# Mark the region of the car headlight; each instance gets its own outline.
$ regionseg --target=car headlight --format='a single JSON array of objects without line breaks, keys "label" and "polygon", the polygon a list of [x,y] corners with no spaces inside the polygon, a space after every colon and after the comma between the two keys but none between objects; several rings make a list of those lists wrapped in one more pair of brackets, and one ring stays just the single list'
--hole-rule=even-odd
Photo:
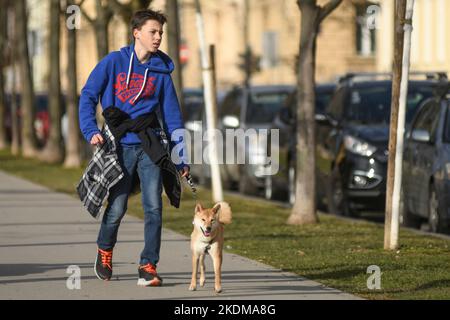
[{"label": "car headlight", "polygon": [[248,149],[249,164],[259,165],[263,165],[267,163],[268,159],[267,154],[267,150],[258,144],[250,143]]},{"label": "car headlight", "polygon": [[376,151],[376,147],[373,146],[366,142],[352,136],[348,135],[344,137],[344,144],[346,149],[351,152],[360,155],[369,157],[373,155]]}]

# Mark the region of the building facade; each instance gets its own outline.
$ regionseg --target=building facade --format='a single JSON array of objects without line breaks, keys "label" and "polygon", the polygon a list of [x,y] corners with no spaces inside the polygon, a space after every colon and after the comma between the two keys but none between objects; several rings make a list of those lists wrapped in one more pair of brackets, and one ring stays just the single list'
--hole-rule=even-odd
[{"label": "building facade", "polygon": [[[244,30],[248,30],[248,44],[256,60],[255,67],[259,70],[254,72],[251,80],[252,84],[293,84],[296,80],[296,62],[299,46],[301,16],[296,0],[201,0],[207,43],[216,45],[216,66],[218,88],[225,89],[243,82],[244,76],[242,65],[246,46]],[[317,70],[316,77],[318,81],[329,81],[345,71],[373,71],[375,67],[375,55],[373,50],[361,54],[357,47],[357,22],[358,6],[368,1],[344,0],[343,4],[330,15],[322,24],[317,43]],[[186,87],[200,87],[202,83],[194,0],[179,0],[181,38],[183,46],[183,82]],[[30,15],[30,36],[33,40],[32,51],[35,88],[39,91],[45,91],[47,87],[48,69],[47,47],[48,27],[48,1],[28,0]],[[78,48],[77,52],[78,66],[78,89],[82,88],[89,74],[98,61],[96,51],[94,28],[81,16],[81,22],[77,31]],[[119,17],[113,17],[109,27],[109,50],[117,50],[127,44],[129,32],[128,27]],[[65,72],[67,63],[66,52],[66,21],[62,21],[61,42],[61,60],[62,84],[65,89],[67,82]],[[95,17],[95,0],[86,0],[82,6],[89,16]],[[152,8],[164,11],[165,0],[155,0],[151,3]],[[162,50],[167,51],[167,42],[163,41]],[[247,1],[248,11],[244,10]]]},{"label": "building facade", "polygon": [[[255,60],[255,70],[251,79],[252,84],[294,84],[296,80],[296,61],[299,49],[301,15],[296,0],[201,0],[207,44],[214,44],[216,49],[216,73],[218,88],[223,90],[242,83],[245,79],[242,67],[247,38]],[[332,81],[345,72],[372,71],[391,71],[393,51],[394,0],[344,0],[342,4],[321,24],[317,41],[316,60],[316,78],[318,82]],[[450,0],[415,0],[414,27],[412,38],[411,70],[442,70],[450,72],[450,60],[446,58],[450,50],[450,23],[446,17],[450,16]],[[47,87],[48,69],[48,1],[28,0],[30,33],[29,38],[36,91],[45,91]],[[194,0],[179,0],[183,81],[185,87],[202,87],[202,82]],[[77,35],[78,43],[77,57],[78,61],[78,88],[81,89],[98,60],[96,50],[94,28],[82,16]],[[118,17],[113,17],[109,27],[109,50],[118,50],[127,44],[129,37],[129,27]],[[66,28],[61,30],[61,68],[63,90],[66,86]],[[95,17],[95,0],[86,0],[82,7],[91,17]],[[152,9],[164,10],[166,0],[154,0],[151,5]],[[167,39],[164,38],[161,49],[167,52]],[[318,0],[322,4],[329,0]],[[244,30],[248,30],[246,38]]]},{"label": "building facade", "polygon": [[[450,60],[448,56],[450,53],[450,21],[447,20],[450,15],[450,1],[446,0],[415,0],[413,16],[413,26],[411,50],[411,70],[418,71],[444,71],[450,74]],[[377,51],[376,66],[377,70],[385,72],[392,70],[392,65],[394,46],[393,34],[394,26],[394,1],[390,0],[380,0],[381,11],[378,29],[378,37],[379,47]]]},{"label": "building facade", "polygon": [[[248,11],[245,10],[246,0],[203,0],[202,5],[207,43],[215,45],[218,86],[223,89],[244,81],[244,73],[240,67],[243,63],[243,55],[246,47],[244,30],[248,30],[248,44],[258,63],[259,70],[253,73],[251,81],[254,84],[292,84],[296,82],[296,61],[299,50],[301,14],[296,0],[247,0]],[[317,41],[316,80],[321,81],[334,80],[338,75],[348,71],[375,71],[375,50],[364,52],[358,50],[357,42],[358,28],[358,12],[372,3],[358,0],[345,0],[322,24]],[[180,4],[181,18],[181,38],[188,51],[188,61],[183,68],[183,82],[187,87],[201,87],[200,61],[195,16],[194,0],[182,0]],[[164,10],[164,0],[153,1],[153,7]]]}]

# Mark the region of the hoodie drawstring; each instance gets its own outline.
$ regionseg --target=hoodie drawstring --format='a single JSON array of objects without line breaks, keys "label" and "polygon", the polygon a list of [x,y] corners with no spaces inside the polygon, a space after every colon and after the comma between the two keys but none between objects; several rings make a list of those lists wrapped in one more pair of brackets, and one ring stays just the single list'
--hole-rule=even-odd
[{"label": "hoodie drawstring", "polygon": [[[136,97],[132,99],[131,103],[135,103],[135,101],[139,98],[143,91],[146,85],[148,72],[149,71],[148,68],[146,68],[144,76],[144,80],[141,88],[139,92]],[[130,58],[128,71],[126,83],[126,89],[128,89],[131,75],[133,61],[134,55],[134,51],[133,51]]]},{"label": "hoodie drawstring", "polygon": [[133,51],[130,58],[128,71],[126,83],[126,89],[128,89],[129,82],[131,74],[132,67],[134,55],[134,51]]},{"label": "hoodie drawstring", "polygon": [[148,72],[149,71],[148,68],[146,68],[144,76],[144,80],[141,88],[138,94],[132,101],[133,104],[138,98],[139,98],[143,91],[146,85]]}]

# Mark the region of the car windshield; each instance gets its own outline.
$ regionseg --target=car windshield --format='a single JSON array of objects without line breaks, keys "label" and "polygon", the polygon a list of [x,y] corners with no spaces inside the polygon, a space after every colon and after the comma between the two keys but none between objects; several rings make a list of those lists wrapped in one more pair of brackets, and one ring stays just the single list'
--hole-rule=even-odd
[{"label": "car windshield", "polygon": [[[391,87],[384,86],[382,87],[356,88],[351,92],[350,99],[350,104],[348,109],[346,119],[349,121],[364,124],[389,124],[390,120],[391,96]],[[419,88],[409,87],[408,92],[406,110],[406,124],[409,125],[418,107],[424,100],[432,95],[432,87],[423,87]]]},{"label": "car windshield", "polygon": [[194,93],[186,94],[184,97],[184,108],[183,112],[184,116],[184,121],[200,121],[202,117],[202,111],[204,104],[203,93],[201,92],[197,92],[199,93]]},{"label": "car windshield", "polygon": [[37,112],[39,112],[48,110],[48,103],[49,105],[48,97],[46,96],[41,95],[37,95],[35,99],[36,109]]},{"label": "car windshield", "polygon": [[284,104],[286,99],[290,92],[288,91],[281,91],[277,92],[252,92],[249,97],[249,101],[246,116],[246,121],[250,123],[268,123],[272,122],[275,116]]},{"label": "car windshield", "polygon": [[332,93],[333,95],[333,90],[327,90],[329,91],[316,92],[316,113],[324,113],[326,107],[331,99]]}]

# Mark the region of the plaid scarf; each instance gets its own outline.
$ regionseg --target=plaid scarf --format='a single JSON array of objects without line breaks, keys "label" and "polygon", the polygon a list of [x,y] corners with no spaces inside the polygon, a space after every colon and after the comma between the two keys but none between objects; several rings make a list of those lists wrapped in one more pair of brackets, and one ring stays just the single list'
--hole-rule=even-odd
[{"label": "plaid scarf", "polygon": [[123,178],[124,174],[118,159],[116,141],[108,126],[105,124],[101,134],[105,137],[105,142],[102,144],[97,146],[93,156],[88,165],[76,189],[80,199],[86,209],[94,218],[98,218],[103,205],[107,198],[109,193],[109,190]]}]

